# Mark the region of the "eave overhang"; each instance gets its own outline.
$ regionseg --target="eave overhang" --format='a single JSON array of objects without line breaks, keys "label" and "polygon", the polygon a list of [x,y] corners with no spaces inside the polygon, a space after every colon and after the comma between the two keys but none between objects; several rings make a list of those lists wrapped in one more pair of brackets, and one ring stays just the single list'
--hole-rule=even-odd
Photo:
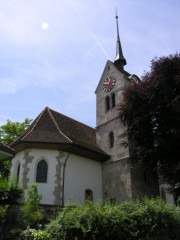
[{"label": "eave overhang", "polygon": [[15,151],[11,148],[1,143],[0,146],[0,161],[3,160],[5,160],[13,158],[15,154]]},{"label": "eave overhang", "polygon": [[94,151],[89,149],[85,147],[83,147],[77,144],[71,143],[54,143],[36,142],[22,141],[24,142],[17,143],[14,147],[16,153],[25,149],[31,148],[40,149],[44,149],[59,150],[68,152],[88,158],[99,162],[103,162],[109,159],[110,157],[110,155],[109,155],[102,150],[102,152]]}]

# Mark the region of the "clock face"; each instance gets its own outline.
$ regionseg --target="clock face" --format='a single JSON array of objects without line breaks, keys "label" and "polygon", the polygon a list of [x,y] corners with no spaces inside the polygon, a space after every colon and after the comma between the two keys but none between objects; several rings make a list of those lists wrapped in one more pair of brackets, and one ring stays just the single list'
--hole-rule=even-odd
[{"label": "clock face", "polygon": [[137,76],[133,74],[133,75],[130,76],[130,79],[132,84],[136,83],[137,84],[141,82],[141,81],[138,76]]},{"label": "clock face", "polygon": [[108,92],[114,87],[116,79],[115,81],[115,78],[112,76],[110,76],[106,78],[103,84],[103,87],[104,91]]}]

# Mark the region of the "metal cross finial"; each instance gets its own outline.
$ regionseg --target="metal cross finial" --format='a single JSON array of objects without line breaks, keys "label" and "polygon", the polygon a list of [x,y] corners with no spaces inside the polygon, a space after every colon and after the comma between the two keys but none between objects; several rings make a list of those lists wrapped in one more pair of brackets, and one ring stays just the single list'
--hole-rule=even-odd
[{"label": "metal cross finial", "polygon": [[121,45],[119,34],[118,18],[117,8],[115,8],[116,10],[116,15],[115,19],[116,18],[117,33],[117,37],[116,52],[115,63],[117,63],[120,67],[122,70],[125,64],[126,66],[126,61],[123,55]]},{"label": "metal cross finial", "polygon": [[118,14],[117,7],[115,7],[116,16],[116,20],[118,18]]},{"label": "metal cross finial", "polygon": [[117,7],[115,8],[116,12],[116,16],[115,19],[116,17],[117,30],[117,36],[119,39],[119,33],[118,20],[118,14]]}]

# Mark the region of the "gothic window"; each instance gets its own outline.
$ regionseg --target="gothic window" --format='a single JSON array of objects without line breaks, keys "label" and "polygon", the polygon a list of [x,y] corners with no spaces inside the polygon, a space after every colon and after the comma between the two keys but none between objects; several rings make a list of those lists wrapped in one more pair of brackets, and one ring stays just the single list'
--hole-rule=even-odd
[{"label": "gothic window", "polygon": [[93,191],[89,189],[85,190],[85,201],[93,201]]},{"label": "gothic window", "polygon": [[109,137],[109,145],[111,149],[114,145],[114,133],[112,132],[110,132]]},{"label": "gothic window", "polygon": [[19,181],[20,169],[20,164],[19,162],[17,169],[17,185]]},{"label": "gothic window", "polygon": [[106,111],[109,111],[110,109],[110,97],[108,95],[105,100],[106,104]]},{"label": "gothic window", "polygon": [[112,104],[112,108],[114,108],[116,106],[115,97],[115,93],[113,93],[111,97]]},{"label": "gothic window", "polygon": [[48,163],[47,165],[47,162],[45,160],[41,160],[37,165],[36,178],[36,182],[41,183],[46,183],[47,181]]}]

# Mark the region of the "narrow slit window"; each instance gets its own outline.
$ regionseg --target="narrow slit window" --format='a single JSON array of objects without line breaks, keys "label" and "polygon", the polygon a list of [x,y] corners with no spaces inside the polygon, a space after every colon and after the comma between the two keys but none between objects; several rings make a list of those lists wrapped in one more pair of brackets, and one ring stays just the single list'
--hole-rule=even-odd
[{"label": "narrow slit window", "polygon": [[116,105],[115,97],[115,93],[113,93],[111,97],[112,103],[112,107],[113,109]]},{"label": "narrow slit window", "polygon": [[19,162],[17,169],[17,185],[19,182],[20,170],[20,164]]},{"label": "narrow slit window", "polygon": [[110,132],[109,137],[109,145],[111,149],[114,145],[114,133],[112,132]]},{"label": "narrow slit window", "polygon": [[106,111],[109,111],[110,109],[110,97],[108,95],[105,100],[106,107]]}]

